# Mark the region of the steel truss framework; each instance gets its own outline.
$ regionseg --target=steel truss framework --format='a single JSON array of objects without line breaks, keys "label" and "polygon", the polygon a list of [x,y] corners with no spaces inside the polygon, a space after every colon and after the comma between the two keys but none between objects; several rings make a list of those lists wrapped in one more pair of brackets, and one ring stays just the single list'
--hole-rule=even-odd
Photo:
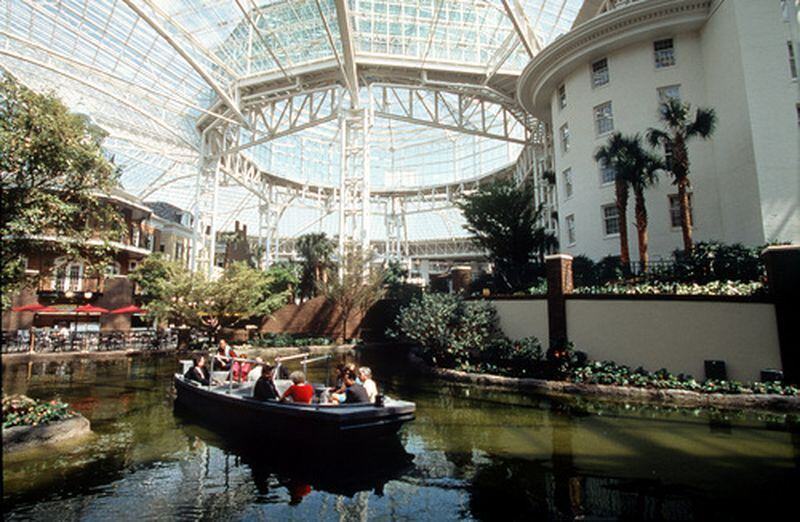
[{"label": "steel truss framework", "polygon": [[[552,189],[542,182],[550,147],[545,129],[522,110],[515,98],[516,80],[526,62],[558,34],[569,29],[582,0],[553,0],[480,2],[473,0],[306,0],[267,2],[252,0],[59,0],[43,3],[31,0],[8,0],[0,8],[0,66],[35,88],[59,87],[56,92],[110,132],[107,147],[127,171],[143,179],[138,195],[144,199],[174,186],[192,184],[190,206],[196,217],[191,266],[213,271],[216,232],[223,227],[221,193],[231,186],[243,188],[256,203],[264,265],[276,260],[291,242],[279,236],[279,225],[288,208],[313,208],[316,217],[298,229],[307,230],[329,217],[337,217],[340,255],[351,245],[376,248],[385,259],[415,260],[421,254],[456,259],[477,255],[466,240],[443,241],[424,248],[408,240],[410,215],[446,213],[458,198],[497,177],[532,178],[537,182],[537,202],[553,205]],[[373,185],[372,152],[386,138],[375,133],[378,120],[437,130],[442,136],[467,135],[494,143],[506,143],[523,148],[517,159],[468,178],[454,174],[452,182],[418,183],[414,186]],[[338,163],[338,183],[308,182],[288,172],[276,172],[263,158],[265,147],[315,129],[324,129],[323,136]],[[378,235],[370,228],[373,216],[381,217],[385,229]],[[246,208],[244,199],[225,212],[236,215]]]}]

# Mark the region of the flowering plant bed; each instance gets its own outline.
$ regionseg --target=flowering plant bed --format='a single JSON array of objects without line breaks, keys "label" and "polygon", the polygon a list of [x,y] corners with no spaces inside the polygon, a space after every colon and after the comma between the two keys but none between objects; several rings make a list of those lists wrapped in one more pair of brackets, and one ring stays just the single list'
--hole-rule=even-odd
[{"label": "flowering plant bed", "polygon": [[597,384],[659,389],[684,390],[705,393],[734,394],[771,394],[789,396],[800,396],[800,391],[797,387],[776,382],[760,382],[746,383],[730,380],[715,380],[711,379],[701,382],[696,381],[692,376],[684,374],[674,375],[663,369],[651,372],[641,368],[634,369],[608,361],[595,361],[573,369],[568,379],[571,382],[585,384]]},{"label": "flowering plant bed", "polygon": [[718,296],[758,296],[764,294],[765,290],[764,285],[760,282],[716,281],[703,284],[676,282],[656,282],[628,283],[608,283],[604,285],[578,287],[573,290],[573,294],[594,295],[695,295]]},{"label": "flowering plant bed", "polygon": [[13,395],[2,398],[3,429],[19,426],[35,426],[69,418],[77,414],[70,409],[68,404],[55,400],[47,402],[41,402],[23,395]]},{"label": "flowering plant bed", "polygon": [[38,447],[44,445],[53,445],[91,434],[90,422],[79,414],[69,409],[68,405],[59,401],[40,402],[22,395],[14,395],[3,398],[3,426],[2,430],[4,454]]}]

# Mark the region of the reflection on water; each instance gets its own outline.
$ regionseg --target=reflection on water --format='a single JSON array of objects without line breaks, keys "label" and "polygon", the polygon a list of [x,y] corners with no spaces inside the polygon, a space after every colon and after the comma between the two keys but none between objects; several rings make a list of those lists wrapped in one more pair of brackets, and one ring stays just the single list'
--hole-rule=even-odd
[{"label": "reflection on water", "polygon": [[[484,390],[426,379],[409,372],[399,354],[365,354],[361,359],[372,367],[386,393],[417,402],[417,420],[403,428],[396,444],[378,448],[346,449],[323,439],[314,447],[278,446],[225,431],[174,410],[171,376],[177,366],[173,357],[161,357],[4,364],[3,391],[47,399],[59,396],[91,420],[95,435],[90,442],[3,459],[4,510],[10,519],[247,519],[349,520],[378,519],[509,519],[513,520],[590,518],[645,519],[769,518],[793,506],[792,498],[800,485],[800,432],[795,418],[769,417],[599,405],[591,402],[555,401],[510,391]],[[312,379],[325,380],[319,369]]]}]

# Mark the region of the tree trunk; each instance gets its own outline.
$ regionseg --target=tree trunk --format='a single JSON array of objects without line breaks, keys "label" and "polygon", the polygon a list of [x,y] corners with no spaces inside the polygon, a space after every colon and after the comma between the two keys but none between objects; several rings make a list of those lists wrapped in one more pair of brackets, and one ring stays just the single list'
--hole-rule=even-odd
[{"label": "tree trunk", "polygon": [[616,198],[616,204],[618,211],[619,227],[620,249],[620,259],[626,273],[629,269],[630,263],[629,243],[628,239],[627,220],[628,189],[626,183],[618,177],[615,182]]},{"label": "tree trunk", "polygon": [[649,259],[648,250],[648,219],[644,194],[643,188],[639,187],[635,189],[635,208],[636,222],[638,241],[639,258],[642,272],[647,272]]},{"label": "tree trunk", "polygon": [[692,226],[692,222],[687,188],[688,184],[688,179],[684,177],[677,182],[679,205],[680,209],[682,233],[685,253],[690,253],[693,248]]}]

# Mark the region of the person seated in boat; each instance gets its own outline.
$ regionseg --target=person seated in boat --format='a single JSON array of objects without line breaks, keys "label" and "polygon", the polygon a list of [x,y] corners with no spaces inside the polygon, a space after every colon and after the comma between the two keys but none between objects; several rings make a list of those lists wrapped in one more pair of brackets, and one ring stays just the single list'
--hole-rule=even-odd
[{"label": "person seated in boat", "polygon": [[361,384],[365,389],[369,398],[369,402],[375,403],[375,399],[378,394],[377,386],[375,382],[372,378],[372,370],[368,367],[359,367],[359,375]]},{"label": "person seated in boat", "polygon": [[266,364],[261,364],[256,368],[260,370],[260,375],[254,386],[253,394],[253,398],[257,400],[262,401],[278,399],[279,395],[274,383],[272,376],[272,372],[273,368]]},{"label": "person seated in boat", "polygon": [[247,373],[246,380],[248,382],[256,382],[261,377],[264,366],[264,360],[260,357],[256,357],[252,369]]},{"label": "person seated in boat", "polygon": [[306,380],[305,374],[301,371],[295,371],[290,374],[289,378],[293,383],[284,393],[281,398],[282,402],[290,398],[293,402],[310,404],[314,396],[314,389]]},{"label": "person seated in boat", "polygon": [[185,379],[194,381],[207,386],[209,385],[210,381],[209,375],[205,368],[205,357],[202,355],[198,355],[194,357],[193,366],[188,370],[184,376]]},{"label": "person seated in boat", "polygon": [[330,389],[329,391],[331,399],[335,402],[344,402],[346,398],[345,396],[346,386],[344,381],[344,377],[347,372],[351,372],[355,374],[356,368],[354,363],[338,364],[337,367],[337,382],[335,387]]},{"label": "person seated in boat", "polygon": [[369,397],[364,386],[356,382],[357,376],[355,372],[348,370],[344,376],[344,382],[346,387],[345,392],[345,398],[342,402],[337,395],[332,397],[332,402],[336,404],[346,404],[369,403]]},{"label": "person seated in boat", "polygon": [[235,352],[223,338],[219,342],[217,353],[214,357],[214,368],[220,371],[226,371],[231,369],[232,364],[231,357],[235,357],[237,356]]},{"label": "person seated in boat", "polygon": [[[244,382],[252,368],[252,363],[245,361],[234,361],[232,369],[233,371],[233,378],[235,382]],[[238,357],[242,358],[247,359],[247,353],[243,353]]]}]

